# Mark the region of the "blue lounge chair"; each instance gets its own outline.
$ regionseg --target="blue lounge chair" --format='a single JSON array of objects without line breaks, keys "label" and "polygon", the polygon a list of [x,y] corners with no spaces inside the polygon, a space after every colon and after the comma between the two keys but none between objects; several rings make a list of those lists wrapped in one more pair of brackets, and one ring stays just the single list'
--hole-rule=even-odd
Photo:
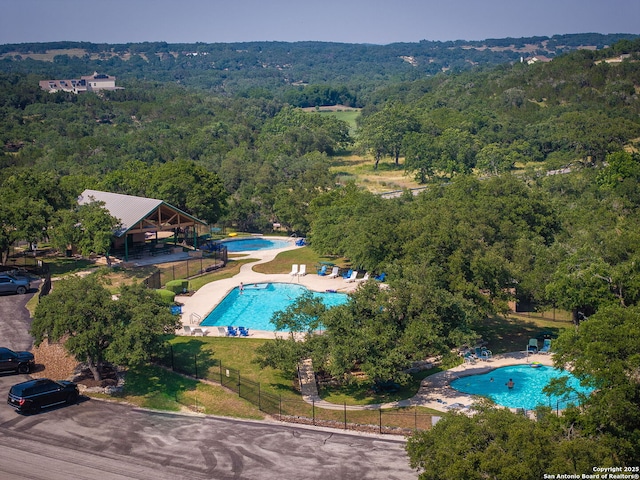
[{"label": "blue lounge chair", "polygon": [[383,272],[373,278],[377,281],[383,282],[384,281],[386,277],[386,273]]},{"label": "blue lounge chair", "polygon": [[249,335],[249,330],[242,326],[239,326],[238,329],[239,336],[248,337]]},{"label": "blue lounge chair", "polygon": [[233,326],[228,326],[227,329],[227,336],[234,336],[232,337],[238,336],[238,334],[237,330],[232,327]]},{"label": "blue lounge chair", "polygon": [[342,275],[343,279],[347,279],[350,278],[353,272],[353,269],[349,269],[347,272]]},{"label": "blue lounge chair", "polygon": [[318,270],[318,275],[322,276],[326,275],[327,267],[327,265],[323,265],[319,271]]},{"label": "blue lounge chair", "polygon": [[546,353],[544,354],[550,353],[551,341],[550,339],[544,339],[542,348],[539,351],[539,353]]},{"label": "blue lounge chair", "polygon": [[474,354],[470,352],[466,352],[464,355],[464,360],[465,364],[474,364],[477,359],[477,358]]},{"label": "blue lounge chair", "polygon": [[299,238],[301,239],[296,240],[295,245],[298,246],[305,246],[306,244],[306,242],[304,238]]}]

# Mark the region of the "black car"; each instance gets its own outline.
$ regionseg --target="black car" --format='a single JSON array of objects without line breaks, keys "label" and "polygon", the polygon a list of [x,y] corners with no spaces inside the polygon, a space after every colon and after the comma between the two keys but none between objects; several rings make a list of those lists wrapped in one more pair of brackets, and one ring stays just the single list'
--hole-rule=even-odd
[{"label": "black car", "polygon": [[8,395],[7,403],[21,413],[34,413],[43,408],[66,403],[74,403],[78,400],[79,392],[77,385],[72,382],[63,380],[57,381],[45,378],[41,378],[20,383],[12,386]]},{"label": "black car", "polygon": [[0,372],[10,371],[14,371],[22,374],[26,374],[31,372],[34,366],[34,356],[32,353],[25,351],[20,351],[16,352],[4,347],[0,347]]}]

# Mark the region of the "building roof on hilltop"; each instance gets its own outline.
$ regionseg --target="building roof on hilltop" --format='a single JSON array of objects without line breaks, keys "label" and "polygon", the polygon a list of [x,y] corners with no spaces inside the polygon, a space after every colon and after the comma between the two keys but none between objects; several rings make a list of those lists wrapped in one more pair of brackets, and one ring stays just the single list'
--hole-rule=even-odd
[{"label": "building roof on hilltop", "polygon": [[78,203],[82,205],[94,201],[103,202],[105,207],[112,216],[120,220],[121,228],[113,234],[119,237],[123,236],[128,232],[136,232],[168,230],[178,227],[193,225],[197,223],[207,225],[204,221],[198,219],[168,204],[162,200],[87,189],[78,197]]}]

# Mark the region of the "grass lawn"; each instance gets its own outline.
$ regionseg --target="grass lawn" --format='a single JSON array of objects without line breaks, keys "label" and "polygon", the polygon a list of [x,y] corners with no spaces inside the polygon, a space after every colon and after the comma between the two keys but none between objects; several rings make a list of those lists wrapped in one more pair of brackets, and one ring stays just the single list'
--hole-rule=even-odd
[{"label": "grass lawn", "polygon": [[543,331],[550,331],[557,335],[568,328],[572,328],[573,324],[570,320],[555,320],[547,318],[537,317],[524,317],[513,314],[508,317],[493,317],[489,318],[480,326],[476,328],[479,334],[484,340],[488,342],[487,348],[495,354],[517,351],[525,351],[530,338],[534,338]]},{"label": "grass lawn", "polygon": [[279,371],[268,367],[263,369],[254,361],[256,357],[255,350],[261,345],[271,340],[267,339],[214,337],[191,337],[177,336],[171,340],[175,367],[195,375],[195,369],[198,368],[198,377],[202,378],[208,375],[213,379],[218,378],[221,366],[238,370],[243,378],[260,384],[263,391],[286,398],[299,399],[300,395],[294,387],[294,380],[285,376]]},{"label": "grass lawn", "polygon": [[319,262],[331,262],[341,267],[348,265],[343,258],[320,256],[308,247],[304,247],[279,253],[272,261],[262,264],[257,265],[252,269],[256,272],[264,274],[283,274],[291,272],[291,264],[307,264],[307,273],[316,273],[315,269]]},{"label": "grass lawn", "polygon": [[145,366],[128,370],[124,391],[120,399],[132,404],[146,408],[169,411],[180,411],[186,408],[203,413],[241,418],[262,419],[266,416],[259,409],[236,394],[218,386],[198,381],[156,366]]}]

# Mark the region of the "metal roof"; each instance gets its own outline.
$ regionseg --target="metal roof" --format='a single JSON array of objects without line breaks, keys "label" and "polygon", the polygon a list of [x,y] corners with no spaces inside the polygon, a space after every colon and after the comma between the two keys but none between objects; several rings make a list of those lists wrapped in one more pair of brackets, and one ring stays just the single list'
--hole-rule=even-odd
[{"label": "metal roof", "polygon": [[78,204],[87,204],[93,201],[104,202],[106,208],[112,216],[118,219],[122,224],[120,229],[113,233],[119,237],[123,235],[134,226],[138,224],[144,219],[149,216],[160,207],[164,206],[190,219],[194,222],[200,223],[206,226],[206,223],[168,204],[161,200],[87,189],[78,198]]}]

